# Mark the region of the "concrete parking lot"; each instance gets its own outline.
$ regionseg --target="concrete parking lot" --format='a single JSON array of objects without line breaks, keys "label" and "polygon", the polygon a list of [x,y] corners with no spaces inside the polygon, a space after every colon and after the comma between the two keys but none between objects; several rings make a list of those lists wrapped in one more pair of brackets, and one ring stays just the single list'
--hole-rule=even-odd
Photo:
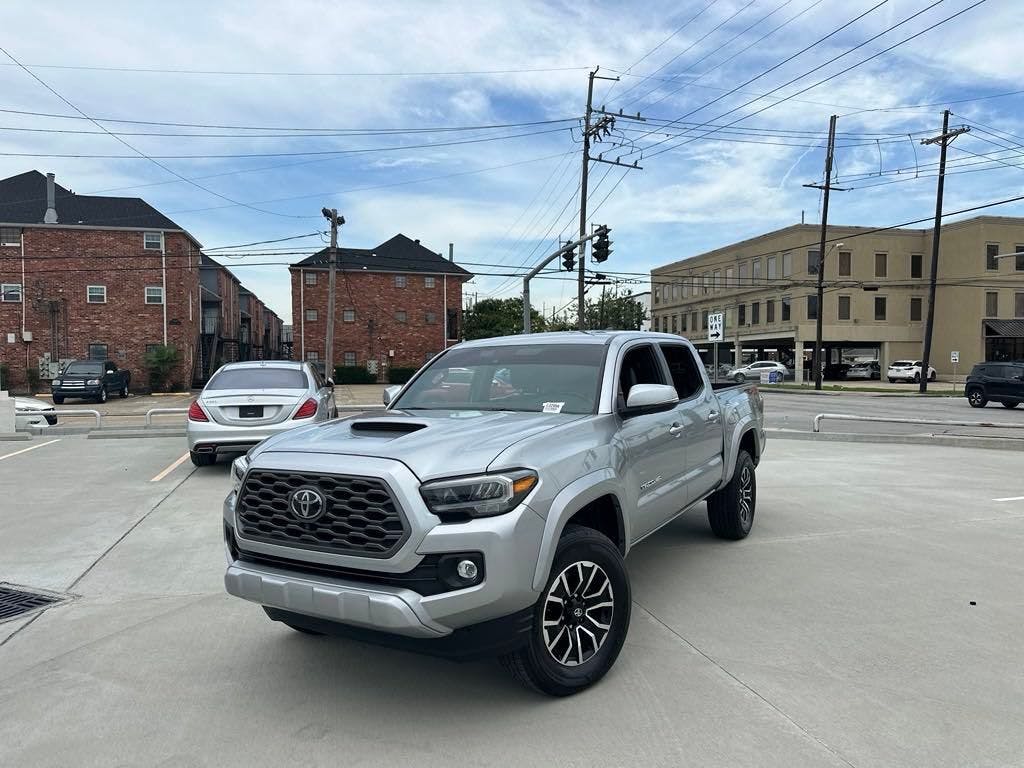
[{"label": "concrete parking lot", "polygon": [[0,580],[68,595],[68,601],[32,617],[0,623],[0,764],[22,766],[406,765],[725,766],[1011,766],[1024,762],[1024,673],[1019,662],[1021,616],[1024,611],[1024,490],[1018,454],[1002,451],[773,441],[759,470],[759,503],[754,533],[741,543],[713,539],[701,510],[684,517],[636,548],[628,559],[635,601],[631,632],[617,666],[599,686],[569,700],[549,700],[522,690],[494,663],[457,664],[341,640],[305,637],[267,620],[259,608],[223,594],[220,502],[228,486],[228,466],[192,469],[181,439],[94,441],[70,436],[0,446]]}]

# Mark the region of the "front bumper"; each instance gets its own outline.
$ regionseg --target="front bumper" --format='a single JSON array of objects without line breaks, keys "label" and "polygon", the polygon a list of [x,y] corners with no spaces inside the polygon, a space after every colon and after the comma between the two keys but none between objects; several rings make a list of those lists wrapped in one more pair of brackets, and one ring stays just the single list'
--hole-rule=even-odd
[{"label": "front bumper", "polygon": [[51,396],[57,396],[67,398],[94,399],[100,396],[101,386],[88,386],[75,388],[51,387]]}]

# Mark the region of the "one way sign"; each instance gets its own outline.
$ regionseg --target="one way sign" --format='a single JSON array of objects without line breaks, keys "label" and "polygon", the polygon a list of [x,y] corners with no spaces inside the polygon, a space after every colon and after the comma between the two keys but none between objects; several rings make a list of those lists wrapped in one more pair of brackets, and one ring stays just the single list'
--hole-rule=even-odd
[{"label": "one way sign", "polygon": [[708,319],[708,342],[722,342],[724,334],[724,313],[717,313],[709,314]]}]

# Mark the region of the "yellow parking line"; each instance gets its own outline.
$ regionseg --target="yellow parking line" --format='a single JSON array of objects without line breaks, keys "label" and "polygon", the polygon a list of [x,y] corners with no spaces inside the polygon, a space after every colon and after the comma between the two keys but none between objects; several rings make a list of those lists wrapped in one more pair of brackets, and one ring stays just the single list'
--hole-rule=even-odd
[{"label": "yellow parking line", "polygon": [[48,441],[1,456],[0,457],[0,461],[46,446],[60,441],[60,439],[55,439]]},{"label": "yellow parking line", "polygon": [[179,466],[186,460],[189,459],[189,452],[180,457],[154,477],[149,482],[159,482]]}]

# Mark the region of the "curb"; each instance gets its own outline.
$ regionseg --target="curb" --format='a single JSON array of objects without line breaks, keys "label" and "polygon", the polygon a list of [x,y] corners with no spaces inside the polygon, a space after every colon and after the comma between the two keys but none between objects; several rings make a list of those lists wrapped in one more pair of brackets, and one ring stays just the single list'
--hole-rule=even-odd
[{"label": "curb", "polygon": [[27,441],[31,439],[31,435],[24,432],[17,432],[13,433],[6,433],[0,434],[0,441]]},{"label": "curb", "polygon": [[772,388],[770,384],[759,388],[759,392],[763,394],[767,393],[792,395],[801,396],[809,395],[814,396],[839,396],[843,394],[864,394],[866,393],[852,392],[846,393],[834,391],[800,390],[796,389]]},{"label": "curb", "polygon": [[765,430],[768,436],[775,439],[823,442],[871,443],[878,444],[917,445],[1020,451],[1024,451],[1024,439],[1016,438],[996,438],[965,436],[933,435],[924,434],[898,435],[856,433],[818,433],[774,428]]}]

